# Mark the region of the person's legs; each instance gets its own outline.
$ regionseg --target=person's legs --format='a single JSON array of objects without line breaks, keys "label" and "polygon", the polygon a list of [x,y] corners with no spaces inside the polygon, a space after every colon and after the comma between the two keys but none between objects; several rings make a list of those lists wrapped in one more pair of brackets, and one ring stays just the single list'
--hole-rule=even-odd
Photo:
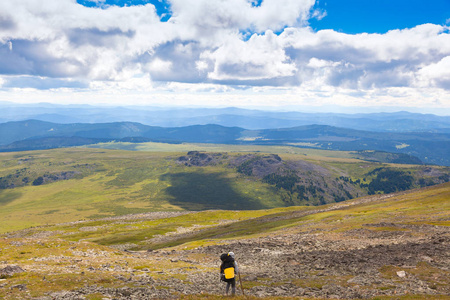
[{"label": "person's legs", "polygon": [[236,281],[234,277],[231,283],[232,289],[232,294],[234,297],[236,290]]},{"label": "person's legs", "polygon": [[236,291],[236,282],[234,277],[232,280],[227,282],[226,290],[226,294],[227,296],[230,288],[231,285],[231,295],[234,296]]}]

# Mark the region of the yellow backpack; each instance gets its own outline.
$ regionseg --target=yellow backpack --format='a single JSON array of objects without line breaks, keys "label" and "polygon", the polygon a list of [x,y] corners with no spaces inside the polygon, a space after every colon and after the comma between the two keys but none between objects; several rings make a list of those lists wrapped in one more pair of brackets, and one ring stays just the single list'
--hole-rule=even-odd
[{"label": "yellow backpack", "polygon": [[233,257],[225,253],[220,256],[221,261],[222,259],[221,271],[223,271],[223,280],[229,280],[235,278],[234,260]]},{"label": "yellow backpack", "polygon": [[235,277],[234,267],[229,267],[225,269],[224,270],[225,279],[231,279]]}]

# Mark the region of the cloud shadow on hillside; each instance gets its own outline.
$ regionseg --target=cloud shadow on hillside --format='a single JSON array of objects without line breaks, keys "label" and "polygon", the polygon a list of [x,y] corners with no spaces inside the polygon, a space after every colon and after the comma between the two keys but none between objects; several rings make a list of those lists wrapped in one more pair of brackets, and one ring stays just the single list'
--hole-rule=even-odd
[{"label": "cloud shadow on hillside", "polygon": [[15,191],[1,191],[0,189],[0,206],[5,205],[14,201],[22,196],[22,193]]},{"label": "cloud shadow on hillside", "polygon": [[170,181],[171,186],[166,189],[167,194],[171,196],[169,200],[171,204],[179,206],[187,210],[221,209],[238,210],[264,209],[268,208],[257,200],[237,192],[233,187],[233,182],[222,173],[185,172],[182,173],[168,174],[163,175],[160,179]]}]

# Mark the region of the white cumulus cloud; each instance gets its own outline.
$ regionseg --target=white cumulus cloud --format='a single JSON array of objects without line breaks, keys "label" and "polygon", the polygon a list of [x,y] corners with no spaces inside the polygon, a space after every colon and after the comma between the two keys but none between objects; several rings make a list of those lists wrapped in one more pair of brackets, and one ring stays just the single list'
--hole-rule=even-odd
[{"label": "white cumulus cloud", "polygon": [[[321,19],[326,16],[326,11],[313,11],[315,0],[263,0],[259,6],[248,0],[170,0],[172,16],[167,22],[162,22],[153,4],[135,6],[91,8],[80,5],[74,0],[2,0],[0,4],[0,76],[3,75],[2,89],[25,88],[28,82],[34,88],[53,86],[61,83],[62,88],[94,87],[98,92],[103,87],[120,89],[138,86],[140,90],[166,92],[169,86],[171,91],[188,92],[209,90],[220,94],[241,89],[258,93],[263,86],[273,91],[299,95],[307,99],[318,98],[349,99],[347,95],[356,95],[365,101],[375,101],[390,93],[390,97],[383,98],[436,99],[449,103],[450,80],[450,36],[448,27],[434,24],[424,24],[412,28],[393,30],[383,34],[347,34],[330,30],[313,31],[307,24],[311,18]],[[40,84],[43,80],[52,84]],[[101,4],[102,0],[92,0]],[[35,76],[40,80],[31,80]]]},{"label": "white cumulus cloud", "polygon": [[421,84],[427,86],[432,85],[444,88],[450,90],[450,54],[439,61],[439,62],[427,65],[422,68],[418,71],[418,78]]}]

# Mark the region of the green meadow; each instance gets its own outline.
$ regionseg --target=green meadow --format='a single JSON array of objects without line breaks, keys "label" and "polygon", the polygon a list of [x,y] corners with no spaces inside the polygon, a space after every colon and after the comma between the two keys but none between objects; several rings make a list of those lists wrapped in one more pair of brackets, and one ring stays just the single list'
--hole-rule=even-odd
[{"label": "green meadow", "polygon": [[[72,241],[85,240],[104,245],[134,244],[134,250],[142,250],[166,248],[181,245],[185,248],[191,248],[208,245],[214,245],[225,240],[248,239],[292,230],[305,233],[316,231],[340,234],[357,229],[366,229],[374,231],[409,231],[408,226],[417,225],[450,226],[448,215],[450,208],[450,183],[382,199],[377,196],[368,196],[370,202],[357,204],[348,201],[341,204],[333,204],[317,207],[293,207],[246,211],[207,211],[188,214],[164,219],[153,220],[137,219],[129,222],[106,220],[98,220],[72,225],[49,226],[46,230],[61,232],[59,236]],[[176,235],[178,228],[192,228],[192,232],[187,235]],[[151,241],[154,236],[164,235],[170,236],[162,241]],[[96,228],[96,231],[80,231],[81,227]],[[376,226],[380,223],[395,224],[384,227]],[[403,225],[407,229],[400,229]],[[169,238],[172,233],[174,238]]]},{"label": "green meadow", "polygon": [[218,152],[233,152],[235,153],[256,152],[278,154],[290,154],[306,156],[323,159],[327,158],[344,159],[342,158],[356,159],[358,156],[354,153],[347,151],[337,151],[313,149],[295,147],[285,146],[271,146],[249,145],[202,144],[188,143],[175,144],[159,143],[155,142],[141,143],[111,142],[109,143],[102,143],[85,146],[89,148],[95,148],[121,150],[143,151],[158,152],[182,152],[195,151]]},{"label": "green meadow", "polygon": [[[40,232],[48,232],[67,241],[84,241],[109,246],[128,244],[134,244],[132,249],[137,250],[157,249],[183,245],[184,249],[216,244],[228,240],[255,238],[276,233],[301,232],[305,233],[319,231],[337,235],[357,229],[365,229],[373,231],[409,231],[408,227],[417,225],[450,226],[448,215],[450,208],[450,183],[385,197],[378,195],[366,197],[367,201],[351,200],[345,202],[316,207],[309,206],[303,207],[298,206],[256,210],[213,210],[194,212],[188,212],[184,214],[153,219],[139,214],[132,218],[106,218],[28,228],[27,235],[32,236]],[[179,229],[185,229],[186,234],[180,234]],[[384,228],[377,225],[387,223]],[[161,240],[156,237],[166,237]]]},{"label": "green meadow", "polygon": [[[226,152],[232,157],[252,153],[266,154],[270,153],[280,155],[285,161],[305,161],[324,168],[328,170],[330,178],[325,180],[337,180],[341,176],[354,180],[361,179],[368,172],[383,165],[355,158],[355,153],[273,146],[245,146],[227,145],[147,143],[141,144],[109,143],[95,145],[90,148],[74,148],[5,153],[0,154],[0,233],[36,226],[47,225],[82,220],[88,220],[146,212],[169,211],[236,210],[262,210],[290,206],[286,201],[286,192],[256,178],[239,173],[235,168],[223,163],[199,167],[193,166],[186,166],[177,162],[177,158],[189,151]],[[407,170],[415,168],[410,165],[396,166]]]},{"label": "green meadow", "polygon": [[[0,177],[8,178],[17,187],[0,190],[0,232],[47,224],[144,212],[217,209],[261,209],[277,207],[282,205],[280,198],[270,186],[259,181],[247,179],[242,181],[233,169],[222,166],[198,167],[185,167],[176,163],[175,159],[185,153],[84,149],[63,149],[1,154]],[[39,177],[49,178],[48,182],[38,185],[29,184],[20,186],[24,180],[32,182]],[[73,171],[73,178],[52,181],[51,178]]]}]

